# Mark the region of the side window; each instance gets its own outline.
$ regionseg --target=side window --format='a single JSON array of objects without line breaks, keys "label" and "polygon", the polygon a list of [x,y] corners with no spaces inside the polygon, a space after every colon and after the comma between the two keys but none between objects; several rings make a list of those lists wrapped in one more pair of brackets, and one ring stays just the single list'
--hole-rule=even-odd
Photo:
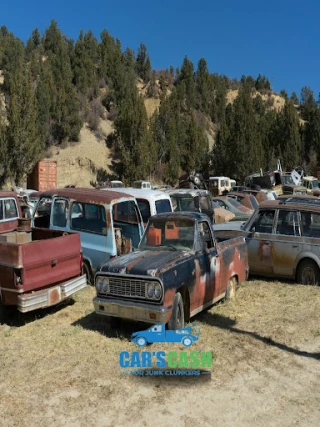
[{"label": "side window", "polygon": [[318,214],[310,212],[301,212],[302,232],[303,235],[309,237],[314,237],[319,238],[320,236],[320,214]]},{"label": "side window", "polygon": [[71,228],[75,230],[106,235],[106,219],[105,210],[103,205],[99,205],[87,203],[74,202],[72,206],[71,213]]},{"label": "side window", "polygon": [[156,213],[158,214],[160,213],[171,212],[171,208],[170,201],[167,199],[161,199],[163,200],[159,200],[155,201]]},{"label": "side window", "polygon": [[0,221],[4,219],[3,205],[3,201],[1,199],[0,201]]},{"label": "side window", "polygon": [[5,199],[3,200],[4,204],[4,219],[11,219],[18,218],[18,213],[16,204],[14,199]]},{"label": "side window", "polygon": [[280,210],[279,212],[277,224],[276,233],[281,235],[298,236],[300,235],[300,230],[298,212],[292,211]]},{"label": "side window", "polygon": [[66,227],[67,220],[68,202],[67,200],[63,199],[56,199],[54,202],[53,208],[52,219],[52,224],[53,226],[62,227],[62,228]]},{"label": "side window", "polygon": [[251,227],[250,231],[254,232],[263,233],[267,233],[271,234],[272,232],[274,218],[275,214],[275,210],[261,210],[255,220]]},{"label": "side window", "polygon": [[140,212],[144,223],[147,223],[151,215],[150,210],[149,202],[146,200],[139,200],[137,201],[139,208]]},{"label": "side window", "polygon": [[200,199],[200,208],[205,210],[209,210],[210,209],[209,200],[208,202],[208,197],[206,196],[201,196]]},{"label": "side window", "polygon": [[220,185],[220,187],[224,187],[225,185],[225,181],[223,180],[221,180]]},{"label": "side window", "polygon": [[207,222],[205,221],[203,221],[198,223],[198,227],[199,237],[202,242],[203,242],[206,249],[209,249],[213,247],[213,241],[211,231],[209,226]]},{"label": "side window", "polygon": [[122,222],[127,223],[138,224],[139,222],[139,218],[136,207],[134,201],[124,201],[126,202],[121,202],[114,205],[113,208],[113,217],[114,221]]}]

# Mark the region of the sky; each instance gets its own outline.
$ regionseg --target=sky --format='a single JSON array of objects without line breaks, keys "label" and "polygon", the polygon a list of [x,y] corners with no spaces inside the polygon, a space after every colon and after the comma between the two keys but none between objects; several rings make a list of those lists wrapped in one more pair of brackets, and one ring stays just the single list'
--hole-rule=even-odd
[{"label": "sky", "polygon": [[320,37],[320,0],[307,0],[303,2],[282,0],[222,0],[218,2],[214,0],[162,0],[158,2],[126,0],[55,0],[51,1],[37,0],[5,0],[1,6],[0,26],[4,25],[17,37],[25,42],[36,27],[42,35],[48,27],[52,19],[56,20],[59,28],[69,38],[77,40],[81,29],[86,32],[91,29],[99,42],[101,32],[105,29],[115,38],[119,38],[124,51],[127,46],[137,53],[140,42],[145,44],[150,57],[153,69],[169,68],[171,64],[176,68],[181,66],[185,55],[192,61],[196,69],[199,59],[205,57],[210,72],[224,74],[231,78],[239,78],[243,75],[251,75],[256,78],[259,73],[269,78],[273,90],[279,92],[284,88],[290,95],[294,91],[300,96],[302,86],[309,86],[313,91],[317,100],[320,90],[320,56],[318,52]]}]

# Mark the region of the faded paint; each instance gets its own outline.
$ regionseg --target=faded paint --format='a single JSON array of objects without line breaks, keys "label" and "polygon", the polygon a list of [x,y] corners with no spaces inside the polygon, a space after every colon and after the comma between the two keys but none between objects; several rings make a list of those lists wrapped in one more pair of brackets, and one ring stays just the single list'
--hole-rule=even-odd
[{"label": "faded paint", "polygon": [[[219,243],[215,241],[210,249],[196,250],[200,237],[197,225],[199,221],[206,221],[214,239],[213,233],[206,216],[198,213],[174,213],[154,216],[152,222],[160,218],[169,221],[175,221],[181,219],[188,219],[194,221],[194,247],[190,250],[171,250],[166,247],[160,247],[156,249],[138,249],[137,251],[106,263],[95,276],[115,277],[125,280],[141,280],[147,282],[150,277],[157,277],[162,285],[164,294],[162,301],[156,302],[146,296],[145,301],[128,296],[125,293],[121,296],[103,294],[98,292],[94,303],[97,313],[104,314],[100,309],[103,304],[108,305],[108,299],[112,300],[112,306],[118,301],[119,307],[130,302],[131,318],[138,319],[134,314],[137,306],[137,316],[141,316],[141,303],[145,302],[149,309],[160,310],[159,305],[166,310],[167,322],[170,317],[175,294],[183,288],[182,294],[186,296],[185,292],[189,293],[190,307],[187,306],[186,319],[192,314],[201,311],[201,309],[224,297],[228,283],[231,277],[236,276],[239,283],[246,279],[248,267],[247,249],[244,238],[237,238]],[[146,318],[151,324],[159,321]],[[112,315],[118,316],[119,311]],[[187,304],[187,298],[183,303]],[[130,316],[127,311],[126,316]]]}]

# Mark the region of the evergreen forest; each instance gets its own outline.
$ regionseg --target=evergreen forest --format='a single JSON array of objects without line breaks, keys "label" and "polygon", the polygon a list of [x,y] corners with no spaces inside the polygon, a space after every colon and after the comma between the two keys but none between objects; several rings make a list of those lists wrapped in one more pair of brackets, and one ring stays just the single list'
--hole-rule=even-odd
[{"label": "evergreen forest", "polygon": [[[169,184],[175,184],[182,173],[196,170],[208,175],[225,175],[242,182],[245,176],[256,171],[275,169],[277,159],[281,160],[283,169],[289,170],[299,164],[311,173],[320,159],[320,104],[309,87],[303,87],[299,95],[282,90],[280,95],[284,100],[283,109],[274,108],[275,101],[269,79],[260,73],[257,77],[243,75],[240,80],[209,72],[205,58],[201,58],[196,65],[184,56],[180,68],[154,70],[145,44],[141,43],[136,52],[129,47],[125,48],[105,29],[98,40],[91,31],[81,33],[76,41],[69,39],[60,29],[53,19],[43,35],[35,28],[25,44],[4,26],[0,27],[0,68],[3,78],[0,88],[0,187],[10,179],[18,185],[32,169],[50,146],[61,146],[78,140],[80,131],[85,122],[95,132],[105,110],[114,124],[114,133],[104,142],[113,149],[112,175],[128,183],[138,179],[154,178]],[[145,85],[148,97],[160,100],[159,108],[148,118],[143,97],[136,86],[138,81]],[[228,92],[238,90],[234,102],[228,102]],[[214,144],[209,144],[209,133],[216,135]]]}]

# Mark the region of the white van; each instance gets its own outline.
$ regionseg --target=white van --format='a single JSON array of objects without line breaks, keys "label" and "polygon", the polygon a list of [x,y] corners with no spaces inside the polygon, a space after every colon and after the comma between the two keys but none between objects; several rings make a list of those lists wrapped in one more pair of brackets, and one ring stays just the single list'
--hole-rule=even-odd
[{"label": "white van", "polygon": [[133,188],[138,189],[151,189],[151,183],[149,181],[145,181],[139,180],[138,181],[134,181],[133,185],[132,186]]},{"label": "white van", "polygon": [[[166,193],[157,190],[153,190],[130,188],[125,188],[120,191],[131,196],[132,196],[136,199],[144,224],[146,225],[150,217],[156,214],[168,212],[172,212],[173,210],[170,196]],[[103,189],[100,190],[107,190],[107,188]]]}]

